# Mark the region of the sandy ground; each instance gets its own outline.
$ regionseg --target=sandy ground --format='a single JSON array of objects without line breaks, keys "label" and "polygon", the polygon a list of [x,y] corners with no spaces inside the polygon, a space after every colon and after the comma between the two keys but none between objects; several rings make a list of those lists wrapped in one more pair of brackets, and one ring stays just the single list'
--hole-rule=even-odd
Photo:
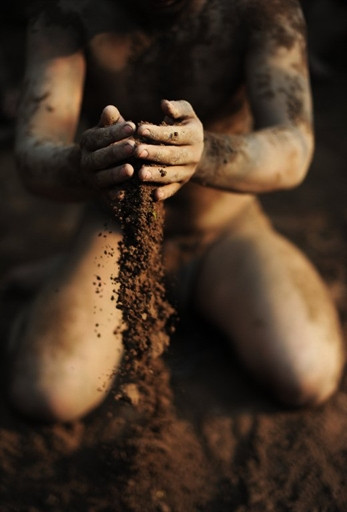
[{"label": "sandy ground", "polygon": [[[117,404],[113,392],[102,406],[83,420],[71,424],[50,426],[30,423],[14,414],[7,405],[5,395],[6,366],[5,341],[16,308],[25,302],[26,297],[18,292],[6,293],[2,289],[0,319],[2,392],[0,399],[0,511],[36,511],[197,512],[282,512],[342,512],[347,510],[347,376],[345,372],[339,391],[324,405],[312,410],[288,410],[271,401],[243,370],[221,336],[208,325],[198,326],[194,318],[179,327],[166,358],[171,377],[166,385],[168,414],[144,419],[138,416],[131,406]],[[264,196],[263,203],[278,229],[301,247],[320,270],[338,307],[344,333],[347,341],[347,103],[345,99],[347,72],[340,68],[326,80],[314,82],[317,146],[315,157],[310,173],[303,185],[293,191]],[[79,207],[56,205],[30,197],[22,188],[16,177],[10,143],[0,151],[0,277],[16,263],[33,260],[63,250],[68,242],[79,212]]]}]

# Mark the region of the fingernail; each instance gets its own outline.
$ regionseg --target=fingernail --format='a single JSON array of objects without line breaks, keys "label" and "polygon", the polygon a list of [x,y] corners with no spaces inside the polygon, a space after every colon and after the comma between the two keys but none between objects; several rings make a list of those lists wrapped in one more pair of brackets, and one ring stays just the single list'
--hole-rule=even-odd
[{"label": "fingernail", "polygon": [[150,136],[150,131],[147,129],[142,129],[140,133],[141,136],[148,137]]},{"label": "fingernail", "polygon": [[148,151],[146,149],[142,149],[140,153],[139,152],[139,157],[142,158],[146,158],[148,155]]},{"label": "fingernail", "polygon": [[133,168],[127,164],[125,164],[122,168],[122,174],[124,177],[128,177],[132,176],[133,172]]},{"label": "fingernail", "polygon": [[142,169],[141,172],[141,179],[144,180],[151,179],[152,177],[152,173],[148,170],[146,170]]},{"label": "fingernail", "polygon": [[125,152],[129,155],[132,154],[134,150],[134,146],[133,146],[130,144],[126,144],[124,150],[125,148]]},{"label": "fingernail", "polygon": [[130,125],[125,125],[123,128],[123,133],[126,135],[130,135],[134,130],[132,126]]}]

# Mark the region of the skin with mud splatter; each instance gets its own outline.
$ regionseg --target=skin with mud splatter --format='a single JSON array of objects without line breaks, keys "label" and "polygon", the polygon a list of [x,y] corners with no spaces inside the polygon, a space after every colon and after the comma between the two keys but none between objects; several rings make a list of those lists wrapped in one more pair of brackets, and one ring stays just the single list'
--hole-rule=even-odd
[{"label": "skin with mud splatter", "polygon": [[[24,413],[38,417],[65,420],[79,417],[95,407],[103,398],[99,384],[107,391],[122,359],[121,314],[110,298],[119,292],[115,271],[121,232],[107,205],[123,197],[124,184],[138,181],[153,187],[154,200],[163,202],[166,220],[163,246],[166,274],[177,278],[176,296],[186,302],[187,276],[192,269],[188,283],[190,303],[227,336],[247,368],[280,399],[292,405],[320,404],[336,390],[343,364],[342,345],[336,314],[321,279],[304,256],[272,229],[254,194],[293,187],[304,179],[313,154],[311,99],[306,60],[305,26],[297,0],[191,0],[134,2],[81,0],[72,4],[61,0],[42,7],[29,24],[27,68],[16,139],[17,160],[23,181],[33,193],[61,200],[85,200],[87,211],[68,257],[38,295],[21,330],[14,350],[10,399]],[[81,111],[90,128],[76,140]],[[101,276],[103,293],[95,294],[94,275]],[[114,248],[113,258],[107,253],[109,245]],[[99,338],[94,333],[97,322]]]}]

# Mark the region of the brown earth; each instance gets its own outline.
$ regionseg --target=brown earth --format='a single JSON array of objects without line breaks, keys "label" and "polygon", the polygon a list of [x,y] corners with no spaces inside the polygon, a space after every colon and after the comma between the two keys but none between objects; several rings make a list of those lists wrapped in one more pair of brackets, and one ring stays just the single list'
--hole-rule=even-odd
[{"label": "brown earth", "polygon": [[[153,386],[148,392],[152,408],[140,411],[131,403],[115,400],[115,392],[111,392],[105,403],[85,419],[69,424],[51,426],[28,422],[16,415],[6,404],[6,376],[5,339],[15,311],[28,298],[22,293],[2,290],[0,315],[2,386],[0,405],[0,511],[35,511],[196,512],[282,512],[343,512],[347,510],[347,374],[342,380],[339,392],[324,405],[310,410],[289,410],[270,400],[245,372],[218,332],[193,315],[179,325],[162,364],[160,358],[153,366]],[[265,195],[262,201],[278,229],[301,247],[320,270],[338,307],[346,340],[347,336],[347,104],[345,98],[347,87],[347,72],[340,68],[322,82],[314,81],[317,145],[314,162],[306,182],[295,191]],[[22,188],[15,174],[11,145],[0,151],[0,254],[1,276],[16,263],[31,261],[64,249],[79,215],[78,206],[55,205],[29,196]]]}]

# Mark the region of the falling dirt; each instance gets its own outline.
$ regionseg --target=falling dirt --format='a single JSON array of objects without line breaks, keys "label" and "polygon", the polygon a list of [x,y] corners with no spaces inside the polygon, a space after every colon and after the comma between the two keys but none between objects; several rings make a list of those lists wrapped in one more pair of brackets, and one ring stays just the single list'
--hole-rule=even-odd
[{"label": "falling dirt", "polygon": [[124,356],[121,377],[124,382],[122,388],[132,402],[149,403],[148,391],[153,387],[153,365],[158,366],[159,362],[154,360],[160,357],[168,346],[173,329],[174,310],[167,299],[164,281],[164,272],[162,248],[164,225],[164,202],[155,201],[153,197],[155,186],[141,183],[136,175],[133,180],[127,182],[120,199],[113,208],[116,218],[120,221],[123,238],[120,244],[119,271],[115,280],[119,285],[117,306],[122,312],[123,322],[125,326],[123,333]]},{"label": "falling dirt", "polygon": [[[208,473],[203,452],[186,423],[178,418],[170,381],[170,370],[163,358],[174,330],[175,311],[168,301],[165,288],[162,248],[164,224],[164,204],[153,199],[154,186],[141,184],[136,177],[125,185],[120,201],[112,209],[120,221],[123,237],[120,243],[119,272],[114,281],[119,284],[117,306],[121,310],[125,327],[123,331],[124,358],[117,385],[115,396],[128,402],[128,410],[122,414],[128,417],[126,432],[119,439],[109,456],[110,465],[120,468],[114,483],[122,490],[119,506],[121,511],[143,512],[143,499],[149,510],[156,510],[164,512],[184,510],[182,503],[194,510],[207,499],[212,487],[206,484]],[[149,471],[158,483],[154,488],[147,477]],[[186,482],[193,473],[195,484],[187,487]],[[175,460],[169,461],[170,453],[176,453]],[[166,485],[159,483],[164,477]]]}]

